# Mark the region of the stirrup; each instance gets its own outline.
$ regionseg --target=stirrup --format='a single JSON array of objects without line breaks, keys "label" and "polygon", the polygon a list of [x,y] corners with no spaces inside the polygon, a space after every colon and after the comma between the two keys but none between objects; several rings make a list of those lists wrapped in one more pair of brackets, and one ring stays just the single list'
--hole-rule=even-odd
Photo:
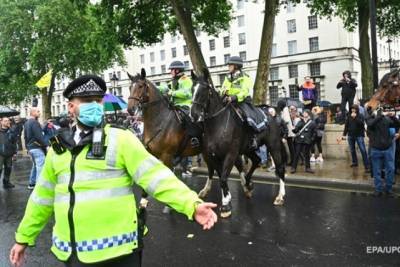
[{"label": "stirrup", "polygon": [[200,143],[198,138],[196,137],[192,137],[191,140],[191,144],[192,148],[195,148],[200,146]]}]

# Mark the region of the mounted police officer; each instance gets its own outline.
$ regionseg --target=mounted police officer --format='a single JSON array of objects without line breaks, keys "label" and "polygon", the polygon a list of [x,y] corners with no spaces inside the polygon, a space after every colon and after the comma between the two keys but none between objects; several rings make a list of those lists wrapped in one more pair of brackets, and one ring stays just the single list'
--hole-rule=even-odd
[{"label": "mounted police officer", "polygon": [[252,130],[253,134],[250,144],[250,149],[256,149],[258,147],[255,134],[262,131],[266,128],[266,115],[261,112],[254,107],[251,102],[250,91],[253,85],[253,81],[247,74],[242,71],[243,65],[243,60],[237,56],[233,56],[229,58],[227,63],[229,70],[229,72],[224,81],[220,90],[220,94],[224,97],[224,102],[238,104],[245,116],[246,121]]},{"label": "mounted police officer", "polygon": [[25,214],[16,232],[16,243],[10,251],[10,260],[14,266],[21,266],[26,246],[34,246],[36,238],[54,213],[55,219],[51,251],[67,266],[141,266],[142,237],[145,228],[136,209],[136,204],[132,188],[133,182],[142,187],[146,192],[202,225],[204,229],[210,229],[216,221],[216,216],[212,209],[216,205],[212,203],[204,203],[165,166],[148,152],[131,131],[103,124],[103,110],[102,99],[106,90],[106,84],[101,78],[93,75],[85,75],[71,82],[64,92],[64,97],[69,98],[68,107],[69,113],[73,115],[77,125],[51,139],[52,146],[47,155],[43,169],[37,184],[29,199]]}]

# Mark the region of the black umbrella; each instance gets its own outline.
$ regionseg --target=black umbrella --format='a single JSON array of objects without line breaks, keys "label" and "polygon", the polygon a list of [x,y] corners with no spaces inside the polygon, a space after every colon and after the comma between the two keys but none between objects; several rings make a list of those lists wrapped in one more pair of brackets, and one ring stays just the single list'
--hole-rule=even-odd
[{"label": "black umbrella", "polygon": [[16,116],[20,114],[20,112],[14,109],[4,106],[0,106],[0,117],[9,117]]}]

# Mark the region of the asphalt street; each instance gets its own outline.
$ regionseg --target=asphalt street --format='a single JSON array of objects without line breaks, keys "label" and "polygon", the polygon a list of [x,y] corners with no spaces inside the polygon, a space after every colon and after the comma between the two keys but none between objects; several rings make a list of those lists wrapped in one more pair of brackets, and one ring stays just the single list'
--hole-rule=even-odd
[{"label": "asphalt street", "polygon": [[[229,183],[232,192],[233,216],[228,219],[220,219],[212,231],[203,231],[197,224],[190,222],[183,216],[176,213],[166,214],[162,213],[163,205],[154,201],[150,202],[148,209],[148,224],[150,231],[146,237],[143,266],[341,266],[400,266],[400,252],[380,254],[371,252],[373,247],[400,247],[400,219],[399,198],[375,198],[365,193],[288,187],[285,206],[277,207],[271,205],[279,187],[262,181],[256,182],[253,198],[249,200],[245,198],[239,183],[233,179]],[[0,190],[0,267],[9,266],[8,259],[9,249],[13,243],[13,234],[23,214],[26,203],[30,193],[27,189],[27,167],[21,166],[13,180],[17,187],[9,191]],[[51,221],[39,237],[36,247],[28,250],[26,266],[32,267],[41,266],[61,267],[50,251]],[[186,180],[189,186],[198,192],[205,181],[204,176],[195,176]],[[218,182],[214,180],[213,187],[207,200],[219,203],[221,197]]]}]

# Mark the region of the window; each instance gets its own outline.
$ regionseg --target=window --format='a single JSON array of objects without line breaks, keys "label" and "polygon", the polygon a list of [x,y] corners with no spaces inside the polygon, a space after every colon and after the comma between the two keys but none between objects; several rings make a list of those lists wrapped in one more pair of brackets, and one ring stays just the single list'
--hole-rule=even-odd
[{"label": "window", "polygon": [[275,68],[270,68],[270,80],[273,81],[275,80],[279,80],[279,68],[277,67],[273,67]]},{"label": "window", "polygon": [[198,42],[198,45],[201,50],[201,42]]},{"label": "window", "polygon": [[113,73],[109,73],[109,80],[111,80],[113,75]]},{"label": "window", "polygon": [[297,52],[297,41],[295,40],[291,40],[293,41],[288,41],[288,54],[291,55],[296,54]]},{"label": "window", "polygon": [[276,57],[277,55],[277,44],[276,43],[272,44],[271,58],[272,57]]},{"label": "window", "polygon": [[171,50],[172,58],[176,58],[177,54],[176,52],[176,48],[174,47],[175,48],[171,48]]},{"label": "window", "polygon": [[310,63],[309,65],[310,75],[313,76],[317,76],[321,75],[320,68],[320,62],[316,62],[318,63]]},{"label": "window", "polygon": [[294,19],[290,20],[288,20],[287,23],[288,33],[295,33],[296,31],[296,20]]},{"label": "window", "polygon": [[166,65],[161,65],[161,73],[166,73]]},{"label": "window", "polygon": [[244,5],[244,0],[237,0],[237,9],[243,9]]},{"label": "window", "polygon": [[176,35],[171,35],[171,43],[175,43],[176,41]]},{"label": "window", "polygon": [[246,37],[245,33],[239,33],[238,38],[239,36],[239,45],[243,45],[246,44]]},{"label": "window", "polygon": [[226,37],[223,37],[224,48],[230,47],[230,37],[228,36],[224,36]]},{"label": "window", "polygon": [[[52,115],[56,115],[55,112],[55,106],[52,106]],[[26,108],[26,112],[27,114],[27,110]]]},{"label": "window", "polygon": [[198,30],[195,30],[195,34],[198,38],[201,34],[202,33]]},{"label": "window", "polygon": [[225,79],[226,75],[227,74],[220,74],[219,77],[219,81],[220,83],[218,84],[222,85]]},{"label": "window", "polygon": [[209,47],[210,51],[211,51],[215,50],[215,39],[211,39],[210,41],[209,39]]},{"label": "window", "polygon": [[243,51],[239,52],[239,54],[240,58],[244,61],[246,61],[246,57],[247,55],[246,51]]},{"label": "window", "polygon": [[165,50],[160,50],[160,60],[163,60],[161,61],[165,60]]},{"label": "window", "polygon": [[216,57],[215,56],[211,56],[210,59],[210,66],[215,66],[216,64]]},{"label": "window", "polygon": [[57,95],[57,103],[61,103],[61,100],[60,95]]},{"label": "window", "polygon": [[289,97],[292,98],[298,99],[299,97],[299,91],[297,89],[297,85],[293,84],[289,85]]},{"label": "window", "polygon": [[150,55],[150,61],[153,62],[154,62],[155,58],[154,52],[151,52]]},{"label": "window", "polygon": [[183,53],[184,55],[188,55],[188,50],[187,45],[184,45],[183,48]]},{"label": "window", "polygon": [[244,17],[245,19],[244,15],[239,16],[237,17],[238,27],[242,27],[245,26],[245,22]]},{"label": "window", "polygon": [[298,77],[298,65],[289,65],[288,70],[289,68],[289,78],[294,78]]},{"label": "window", "polygon": [[290,1],[287,1],[287,13],[291,13],[295,12],[295,5],[292,1],[288,0]]},{"label": "window", "polygon": [[57,114],[55,115],[60,115],[60,107],[61,106],[57,105]]},{"label": "window", "polygon": [[140,60],[141,64],[145,64],[145,55],[143,54],[141,55],[140,56]]},{"label": "window", "polygon": [[311,37],[313,38],[309,38],[309,42],[310,52],[317,51],[319,50],[319,46],[318,37]]},{"label": "window", "polygon": [[121,79],[121,71],[117,71],[117,77],[120,81]]},{"label": "window", "polygon": [[228,61],[230,57],[230,54],[225,54],[224,57],[224,63],[225,65]]},{"label": "window", "polygon": [[186,69],[189,68],[189,61],[184,61],[184,64]]},{"label": "window", "polygon": [[276,106],[279,95],[278,88],[278,86],[270,86],[269,89],[269,96],[270,104],[274,106]]},{"label": "window", "polygon": [[308,25],[309,29],[314,29],[318,28],[318,20],[316,15],[312,15],[314,16],[308,16]]},{"label": "window", "polygon": [[155,71],[156,73],[155,68],[155,67],[151,67],[151,75],[155,75]]}]

